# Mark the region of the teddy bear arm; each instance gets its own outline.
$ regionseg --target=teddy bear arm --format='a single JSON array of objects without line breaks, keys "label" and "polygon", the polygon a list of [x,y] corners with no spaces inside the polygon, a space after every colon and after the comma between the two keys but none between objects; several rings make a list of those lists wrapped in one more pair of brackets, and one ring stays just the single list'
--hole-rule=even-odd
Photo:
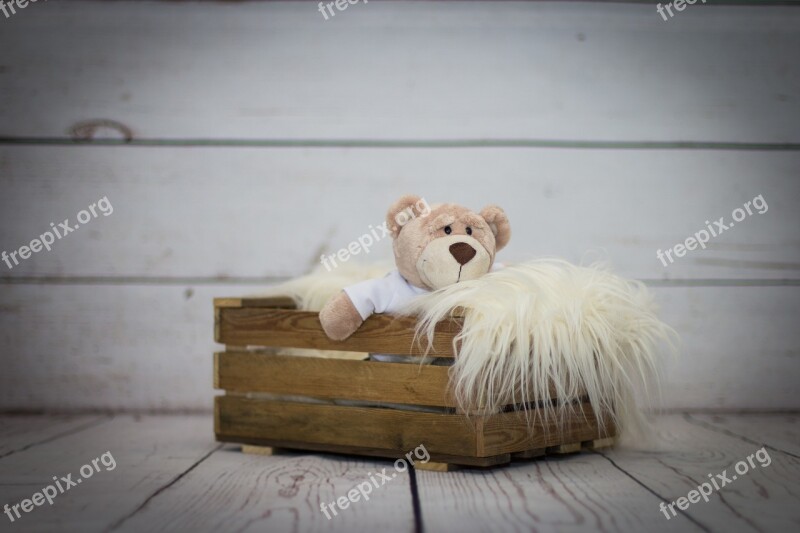
[{"label": "teddy bear arm", "polygon": [[346,292],[342,291],[326,304],[319,314],[319,318],[323,328],[328,337],[334,340],[344,340],[354,333],[360,326],[363,322],[362,317],[350,299]]}]

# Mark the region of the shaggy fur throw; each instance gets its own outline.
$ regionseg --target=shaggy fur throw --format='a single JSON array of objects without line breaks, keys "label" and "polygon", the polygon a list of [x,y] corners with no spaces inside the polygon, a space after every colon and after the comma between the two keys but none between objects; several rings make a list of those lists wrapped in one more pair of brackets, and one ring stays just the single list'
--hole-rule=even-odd
[{"label": "shaggy fur throw", "polygon": [[[459,346],[450,374],[456,398],[464,411],[482,414],[499,412],[505,405],[535,402],[541,407],[525,413],[534,413],[531,423],[538,417],[562,420],[583,398],[588,398],[600,423],[608,415],[621,430],[644,429],[642,408],[650,407],[658,392],[659,345],[663,340],[672,347],[673,330],[658,319],[651,294],[642,283],[621,278],[599,265],[579,267],[562,260],[544,259],[509,266],[476,279],[451,285],[415,298],[402,313],[417,316],[419,341],[432,340],[436,322],[457,318],[463,321],[462,329],[455,341]],[[273,289],[270,294],[287,294],[294,297],[301,309],[318,310],[344,286],[384,274],[392,265],[364,267],[344,265],[330,273],[321,270]]]}]

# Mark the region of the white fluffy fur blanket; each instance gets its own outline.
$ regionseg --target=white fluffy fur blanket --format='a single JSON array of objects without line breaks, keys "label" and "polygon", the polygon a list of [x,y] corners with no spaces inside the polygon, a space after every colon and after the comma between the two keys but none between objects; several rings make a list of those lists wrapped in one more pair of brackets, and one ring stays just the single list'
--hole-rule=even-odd
[{"label": "white fluffy fur blanket", "polygon": [[[463,328],[455,341],[461,344],[450,374],[457,400],[467,411],[496,412],[506,405],[536,399],[542,407],[534,416],[562,418],[583,398],[587,396],[601,424],[603,414],[610,416],[621,429],[643,429],[641,410],[658,394],[659,342],[670,341],[674,331],[657,318],[652,297],[644,284],[616,276],[601,266],[579,267],[561,260],[545,259],[509,266],[475,280],[459,283],[419,297],[410,303],[404,313],[418,316],[417,334],[423,339],[432,339],[436,322],[456,316],[463,317]],[[318,310],[343,287],[361,280],[382,276],[392,265],[360,266],[344,265],[330,273],[320,270],[269,291],[293,296],[301,309]]]}]

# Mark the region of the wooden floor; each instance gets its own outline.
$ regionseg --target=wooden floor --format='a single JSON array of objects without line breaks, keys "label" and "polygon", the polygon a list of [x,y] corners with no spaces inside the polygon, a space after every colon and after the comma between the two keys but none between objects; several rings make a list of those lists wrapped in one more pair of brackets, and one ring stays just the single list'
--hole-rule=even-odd
[{"label": "wooden floor", "polygon": [[[12,524],[6,515],[0,516],[0,531],[383,531],[462,531],[800,531],[800,415],[730,415],[674,414],[658,418],[658,445],[642,450],[608,450],[519,462],[494,470],[464,470],[446,473],[423,471],[401,473],[373,491],[368,501],[357,501],[328,520],[320,510],[320,503],[334,501],[385,468],[389,476],[394,472],[391,461],[344,456],[291,452],[275,456],[245,455],[235,446],[214,443],[211,416],[122,416],[0,417],[0,505],[15,505],[61,477],[81,478],[80,467],[110,451],[92,476],[21,517]],[[658,506],[661,501],[670,503],[724,470],[731,483],[667,521]],[[757,455],[749,472],[734,479],[734,465],[763,447],[771,463],[762,467]]]}]

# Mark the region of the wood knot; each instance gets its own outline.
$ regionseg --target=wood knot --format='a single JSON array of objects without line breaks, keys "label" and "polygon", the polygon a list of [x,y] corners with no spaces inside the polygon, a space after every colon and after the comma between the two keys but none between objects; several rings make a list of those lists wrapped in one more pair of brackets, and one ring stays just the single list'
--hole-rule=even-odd
[{"label": "wood knot", "polygon": [[68,132],[72,140],[78,142],[89,142],[94,140],[99,130],[103,129],[112,130],[127,143],[133,141],[133,132],[129,127],[117,121],[108,119],[90,119],[92,120],[82,121],[75,124],[70,128]]}]

